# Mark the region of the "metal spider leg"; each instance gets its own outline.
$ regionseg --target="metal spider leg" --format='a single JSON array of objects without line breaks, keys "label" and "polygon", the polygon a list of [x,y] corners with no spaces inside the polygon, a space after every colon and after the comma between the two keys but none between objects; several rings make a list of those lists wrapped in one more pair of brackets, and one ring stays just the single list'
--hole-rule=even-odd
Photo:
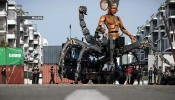
[{"label": "metal spider leg", "polygon": [[115,45],[113,41],[113,37],[111,33],[109,36],[110,42],[110,65],[108,66],[110,71],[114,66],[115,65],[114,62],[114,49]]},{"label": "metal spider leg", "polygon": [[81,60],[83,55],[86,49],[87,50],[86,46],[85,48],[84,46],[80,52],[78,59],[77,66],[75,74],[75,78],[74,83],[77,84],[78,84],[78,79],[80,74],[81,68]]}]

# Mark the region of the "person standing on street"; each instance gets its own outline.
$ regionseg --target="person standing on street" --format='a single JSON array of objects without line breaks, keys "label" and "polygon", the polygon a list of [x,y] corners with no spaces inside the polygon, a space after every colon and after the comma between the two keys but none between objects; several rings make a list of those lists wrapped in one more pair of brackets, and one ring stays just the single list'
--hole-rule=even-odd
[{"label": "person standing on street", "polygon": [[2,76],[2,84],[6,84],[6,69],[7,68],[3,67],[1,72]]},{"label": "person standing on street", "polygon": [[140,80],[142,81],[142,85],[144,85],[144,78],[143,80],[144,72],[144,67],[141,67],[140,65],[140,71],[141,75],[140,76]]},{"label": "person standing on street", "polygon": [[40,70],[38,66],[37,67],[37,79],[36,84],[39,84],[39,80]]},{"label": "person standing on street", "polygon": [[39,71],[38,67],[35,66],[32,70],[33,74],[32,84],[37,84],[37,79],[38,81],[37,77],[38,79],[38,71]]},{"label": "person standing on street", "polygon": [[154,72],[153,70],[154,78],[154,84],[157,84],[157,73],[158,75],[157,71],[157,67],[154,67]]},{"label": "person standing on street", "polygon": [[54,73],[55,73],[52,65],[50,70],[51,78],[51,79],[49,83],[50,85],[53,81],[53,84],[55,84],[54,77]]},{"label": "person standing on street", "polygon": [[153,75],[152,66],[148,72],[149,80],[148,84],[149,83],[150,85],[152,82],[152,73]]},{"label": "person standing on street", "polygon": [[158,73],[158,85],[160,85],[162,76],[162,68],[163,67],[159,66]]},{"label": "person standing on street", "polygon": [[136,70],[135,71],[136,77],[138,84],[136,85],[139,85],[140,84],[140,80],[141,72],[138,65],[137,67],[136,65]]},{"label": "person standing on street", "polygon": [[129,66],[127,66],[126,71],[126,76],[127,74],[126,81],[126,85],[127,83],[130,84],[132,71],[133,71],[131,67]]}]

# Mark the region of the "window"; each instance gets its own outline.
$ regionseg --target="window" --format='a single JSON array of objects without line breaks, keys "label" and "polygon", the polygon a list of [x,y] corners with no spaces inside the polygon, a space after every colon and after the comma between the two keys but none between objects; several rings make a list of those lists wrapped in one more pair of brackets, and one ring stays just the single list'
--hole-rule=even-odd
[{"label": "window", "polygon": [[161,30],[165,30],[165,27],[163,26],[161,26]]}]

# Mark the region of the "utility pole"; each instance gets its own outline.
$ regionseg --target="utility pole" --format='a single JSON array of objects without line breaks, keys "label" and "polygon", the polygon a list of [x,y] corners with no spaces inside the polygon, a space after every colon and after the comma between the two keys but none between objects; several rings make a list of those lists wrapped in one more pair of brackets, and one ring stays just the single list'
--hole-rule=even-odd
[{"label": "utility pole", "polygon": [[70,25],[70,40],[71,38],[71,23]]},{"label": "utility pole", "polygon": [[171,40],[169,31],[167,25],[165,18],[165,16],[163,16],[165,27],[168,38],[170,46],[171,46],[171,50],[174,60],[174,64],[175,62],[175,55],[173,50],[172,41]]}]

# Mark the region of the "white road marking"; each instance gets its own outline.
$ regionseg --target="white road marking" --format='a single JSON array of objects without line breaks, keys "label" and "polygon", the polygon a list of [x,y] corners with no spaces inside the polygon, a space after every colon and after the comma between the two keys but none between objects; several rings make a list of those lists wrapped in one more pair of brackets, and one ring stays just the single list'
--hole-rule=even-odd
[{"label": "white road marking", "polygon": [[77,90],[72,93],[65,98],[65,100],[110,100],[109,97],[106,96],[98,91],[94,89],[84,89],[80,90]]}]

